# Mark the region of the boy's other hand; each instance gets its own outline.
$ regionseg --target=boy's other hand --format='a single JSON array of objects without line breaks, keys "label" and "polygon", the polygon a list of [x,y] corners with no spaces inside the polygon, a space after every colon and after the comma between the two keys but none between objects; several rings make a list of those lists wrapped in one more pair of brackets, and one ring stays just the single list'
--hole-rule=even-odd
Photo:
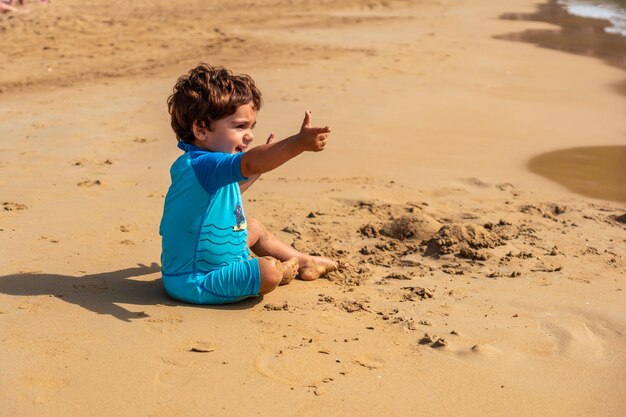
[{"label": "boy's other hand", "polygon": [[[261,175],[262,174],[255,174],[248,176],[248,181],[242,181],[238,184],[240,184],[240,189],[241,193],[242,193],[250,187]],[[275,134],[271,132],[266,142],[266,144],[270,144],[274,142],[275,142]]]},{"label": "boy's other hand", "polygon": [[323,150],[326,144],[331,131],[328,126],[322,127],[311,127],[311,111],[306,111],[300,132],[298,134],[298,141],[303,147],[305,151],[309,151],[318,152]]}]

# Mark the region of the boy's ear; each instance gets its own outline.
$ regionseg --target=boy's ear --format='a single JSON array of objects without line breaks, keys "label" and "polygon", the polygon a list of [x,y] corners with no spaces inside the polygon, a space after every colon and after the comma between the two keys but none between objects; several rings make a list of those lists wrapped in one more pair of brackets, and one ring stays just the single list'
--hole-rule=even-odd
[{"label": "boy's ear", "polygon": [[199,126],[197,122],[193,121],[192,129],[195,139],[201,141],[205,140],[207,135],[207,129],[204,127]]}]

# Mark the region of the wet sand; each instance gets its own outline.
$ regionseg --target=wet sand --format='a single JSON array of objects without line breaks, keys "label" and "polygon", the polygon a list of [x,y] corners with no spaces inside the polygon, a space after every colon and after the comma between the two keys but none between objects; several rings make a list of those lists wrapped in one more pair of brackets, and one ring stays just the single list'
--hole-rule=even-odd
[{"label": "wet sand", "polygon": [[[538,6],[537,11],[533,13],[507,13],[501,16],[505,20],[545,22],[559,26],[559,29],[533,29],[496,36],[500,39],[530,43],[546,48],[600,59],[608,64],[626,70],[626,37],[620,35],[607,33],[603,29],[611,24],[604,20],[587,18],[571,15],[555,0],[551,0]],[[595,147],[591,146],[556,150],[533,157],[528,163],[529,169],[533,172],[555,181],[573,191],[591,197],[622,202],[626,202],[626,161],[623,147],[613,146]],[[626,80],[613,84],[615,90],[626,96]],[[626,132],[623,136],[626,143]],[[600,124],[597,129],[603,129]]]},{"label": "wet sand", "polygon": [[608,146],[604,147],[585,147],[560,150],[539,155],[529,161],[528,166],[531,171],[564,185],[570,190],[590,197],[626,203],[626,146]]}]

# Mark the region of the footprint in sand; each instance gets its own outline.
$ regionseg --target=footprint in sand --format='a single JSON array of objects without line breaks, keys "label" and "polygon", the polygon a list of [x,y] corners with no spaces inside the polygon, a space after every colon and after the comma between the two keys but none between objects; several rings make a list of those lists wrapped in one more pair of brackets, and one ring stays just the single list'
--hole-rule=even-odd
[{"label": "footprint in sand", "polygon": [[[86,348],[78,346],[70,337],[44,337],[32,335],[12,337],[10,343],[17,350],[24,351],[33,357],[40,358],[48,362],[53,368],[60,363],[79,363],[89,356],[89,352]],[[16,382],[33,395],[39,403],[47,402],[51,398],[56,397],[58,391],[70,385],[72,379],[63,375],[63,371],[58,368],[54,371],[42,369],[35,372],[25,369],[25,373]]]},{"label": "footprint in sand", "polygon": [[[340,371],[344,371],[344,366],[334,356],[327,353],[321,353],[311,347],[311,349],[303,349],[295,351],[281,351],[277,354],[266,352],[259,354],[255,359],[255,370],[260,374],[274,381],[293,387],[315,387],[329,377],[337,375]],[[308,368],[303,372],[304,367],[303,364],[313,363],[317,366]]]},{"label": "footprint in sand", "polygon": [[368,354],[365,354],[358,356],[354,359],[354,363],[360,366],[371,370],[378,369],[384,367],[385,363],[384,359],[380,356]]},{"label": "footprint in sand", "polygon": [[[288,351],[281,351],[277,354],[266,352],[259,354],[255,360],[255,370],[262,375],[273,380],[292,387],[313,387],[318,388],[323,384],[331,382],[339,375],[344,375],[356,369],[366,369],[370,370],[379,369],[386,364],[382,357],[371,354],[361,354],[352,359],[348,358],[342,358],[340,354],[336,354],[324,349],[319,350],[312,346],[311,348]],[[315,367],[305,366],[311,363],[316,363]],[[302,371],[306,368],[306,372]]]},{"label": "footprint in sand", "polygon": [[590,326],[594,327],[593,323],[589,323],[581,317],[573,315],[545,315],[538,318],[538,322],[542,331],[550,340],[552,344],[552,354],[557,355],[562,355],[573,359],[586,360],[592,359],[597,360],[603,359],[605,350],[603,340]]},{"label": "footprint in sand", "polygon": [[161,358],[162,364],[161,368],[155,377],[156,382],[161,384],[178,387],[185,386],[193,382],[214,368],[217,360],[213,353],[219,351],[219,345],[213,342],[204,340],[192,340],[181,342]]}]

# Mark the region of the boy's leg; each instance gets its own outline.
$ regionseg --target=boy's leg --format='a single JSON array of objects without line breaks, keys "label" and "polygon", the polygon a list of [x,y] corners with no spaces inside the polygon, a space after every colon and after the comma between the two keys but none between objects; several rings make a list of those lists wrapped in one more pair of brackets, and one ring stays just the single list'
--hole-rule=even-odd
[{"label": "boy's leg", "polygon": [[287,284],[296,276],[298,269],[298,261],[294,258],[290,259],[285,262],[269,257],[263,257],[258,260],[261,280],[259,294],[265,294],[272,291],[278,286]]},{"label": "boy's leg", "polygon": [[257,256],[270,256],[281,261],[286,261],[292,258],[296,258],[298,262],[298,273],[300,278],[304,280],[314,280],[327,273],[338,269],[342,266],[337,262],[325,257],[308,255],[300,252],[281,241],[268,231],[262,224],[252,217],[247,217],[248,233],[248,245]]}]

